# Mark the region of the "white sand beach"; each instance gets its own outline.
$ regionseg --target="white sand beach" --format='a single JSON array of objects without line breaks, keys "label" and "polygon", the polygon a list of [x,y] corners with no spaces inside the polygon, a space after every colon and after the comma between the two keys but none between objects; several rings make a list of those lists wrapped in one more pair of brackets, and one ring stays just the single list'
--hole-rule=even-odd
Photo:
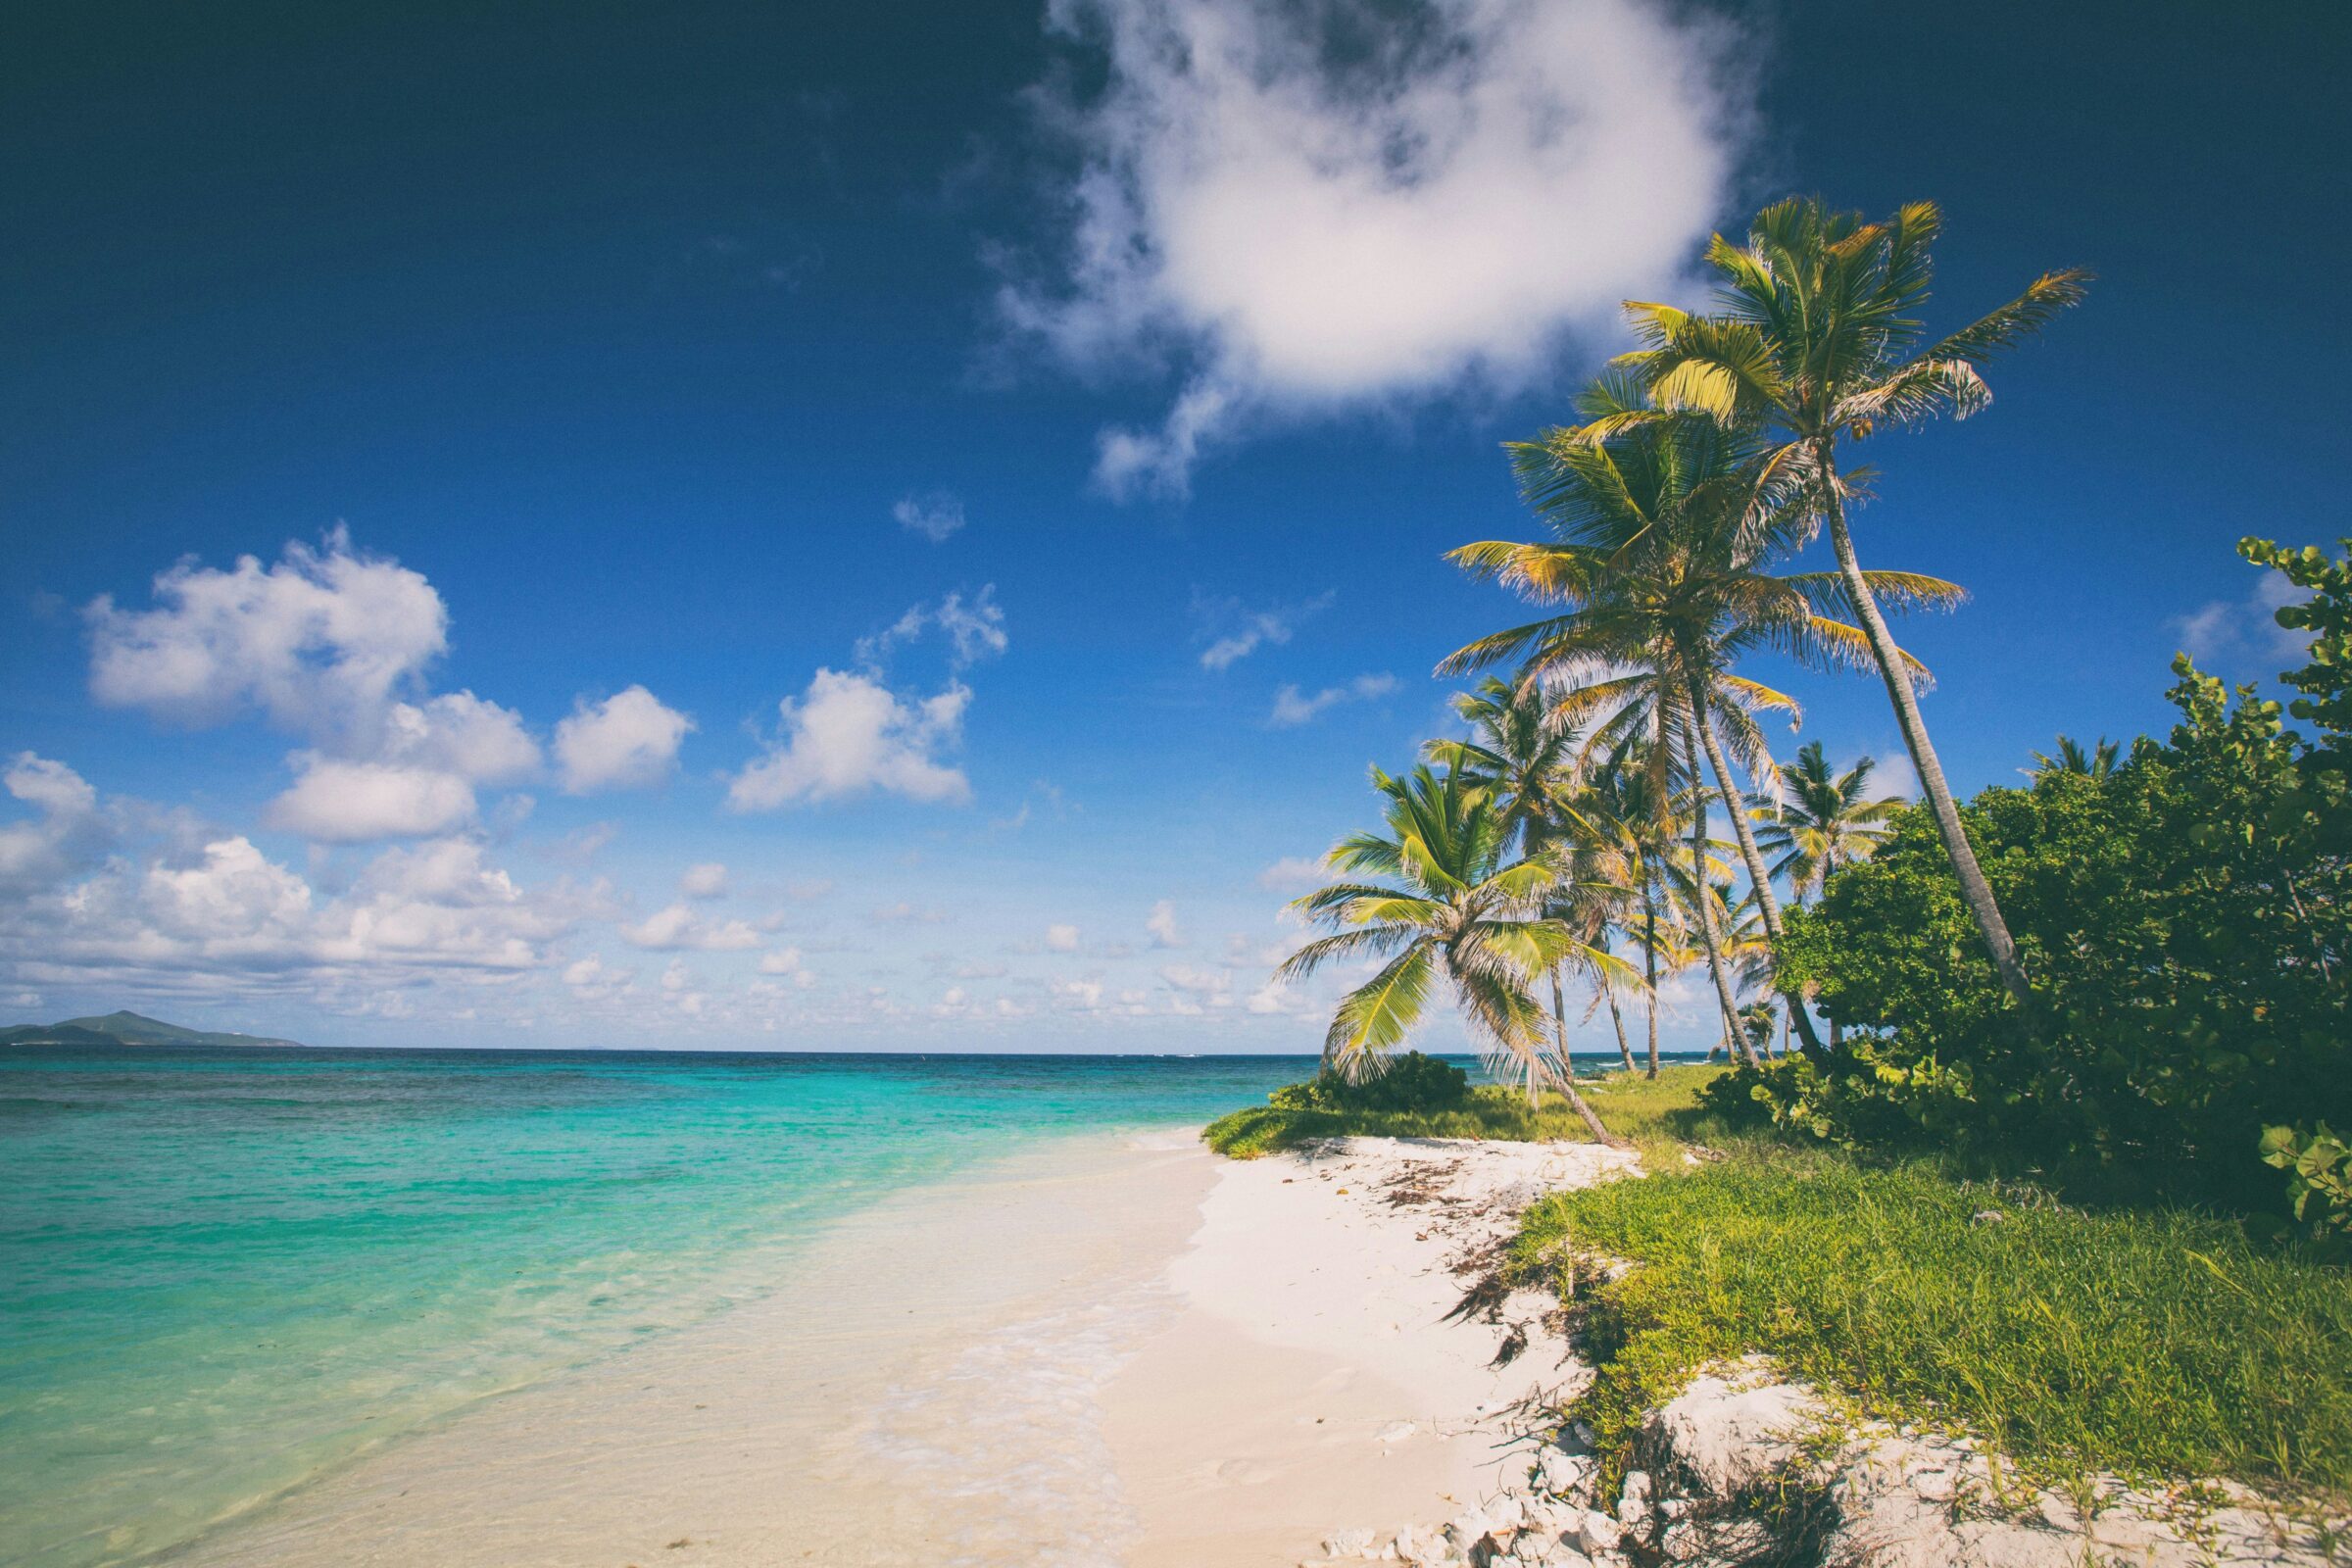
[{"label": "white sand beach", "polygon": [[1515,1206],[1543,1189],[1590,1180],[1629,1158],[1588,1146],[1409,1144],[1371,1139],[1317,1155],[1222,1162],[1179,1130],[1158,1138],[1077,1138],[1009,1158],[975,1178],[895,1199],[827,1233],[774,1295],[553,1382],[502,1396],[251,1510],[175,1556],[175,1562],[291,1568],[690,1565],[830,1564],[1244,1565],[1298,1562],[1334,1531],[1441,1518],[1493,1490],[1514,1453],[1512,1405],[1562,1377],[1555,1351],[1491,1368],[1502,1330],[1446,1320],[1469,1282],[1455,1269],[1502,1233]]}]

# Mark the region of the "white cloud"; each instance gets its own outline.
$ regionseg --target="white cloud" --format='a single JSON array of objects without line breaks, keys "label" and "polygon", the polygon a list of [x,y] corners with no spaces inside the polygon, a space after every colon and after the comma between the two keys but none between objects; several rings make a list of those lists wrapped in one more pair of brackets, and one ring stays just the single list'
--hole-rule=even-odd
[{"label": "white cloud", "polygon": [[[1048,9],[1050,30],[1103,62],[1059,74],[1034,95],[1048,129],[1068,141],[1075,169],[1054,195],[1072,220],[1052,280],[1007,284],[999,300],[1006,323],[1080,368],[1177,361],[1188,377],[1158,429],[1104,431],[1096,475],[1109,491],[1182,493],[1201,448],[1262,416],[1314,412],[1445,391],[1472,378],[1510,388],[1540,377],[1565,333],[1612,317],[1620,299],[1672,286],[1728,195],[1742,101],[1724,68],[1733,42],[1723,23],[1643,0],[1422,0],[1403,11],[1362,0],[1304,7],[1264,0],[1058,0]],[[1083,101],[1066,83],[1101,80]]]},{"label": "white cloud", "polygon": [[1300,604],[1250,611],[1237,599],[1207,599],[1196,594],[1193,612],[1212,638],[1199,659],[1203,668],[1221,671],[1263,646],[1288,644],[1298,622],[1329,607],[1336,596],[1330,591]]},{"label": "white cloud", "polygon": [[1310,696],[1303,694],[1298,686],[1286,683],[1277,693],[1268,722],[1275,727],[1293,727],[1310,722],[1328,709],[1347,702],[1368,700],[1389,694],[1396,689],[1397,680],[1391,674],[1365,674],[1343,686],[1327,687]]},{"label": "white cloud", "polygon": [[45,885],[70,872],[95,862],[113,837],[100,810],[96,790],[70,766],[26,751],[17,755],[0,780],[11,796],[34,808],[34,818],[0,825],[0,892],[20,894]]},{"label": "white cloud", "polygon": [[507,784],[536,774],[543,759],[517,712],[474,696],[469,690],[433,697],[419,706],[400,702],[389,709],[380,754],[382,760],[448,772],[474,784]]},{"label": "white cloud", "polygon": [[2219,664],[2241,669],[2266,661],[2280,668],[2297,666],[2309,660],[2310,632],[2278,625],[2275,612],[2289,605],[2304,602],[2310,595],[2279,572],[2265,569],[2244,599],[2214,601],[2171,623],[2180,638],[2182,649],[2201,664]]},{"label": "white cloud", "polygon": [[1174,949],[1187,947],[1187,941],[1178,923],[1172,900],[1160,900],[1153,905],[1146,923],[1153,948]]},{"label": "white cloud", "polygon": [[959,670],[988,657],[1002,654],[1009,647],[1004,612],[994,600],[994,584],[985,584],[967,605],[960,591],[951,591],[935,606],[913,605],[884,631],[860,639],[856,646],[856,662],[876,675],[895,647],[917,640],[927,628],[936,626],[951,642],[951,663]]},{"label": "white cloud", "polygon": [[687,904],[681,902],[665,906],[641,922],[619,926],[620,936],[633,946],[653,951],[736,951],[758,947],[760,938],[751,925],[741,920],[714,922],[698,917]]},{"label": "white cloud", "polygon": [[692,899],[711,899],[723,896],[728,889],[728,869],[722,862],[703,862],[691,866],[679,877],[678,890],[684,897]]},{"label": "white cloud", "polygon": [[966,518],[963,505],[959,498],[949,492],[936,491],[925,494],[905,496],[894,505],[891,514],[903,528],[925,537],[935,544],[941,543],[965,526]]},{"label": "white cloud", "polygon": [[1078,951],[1081,937],[1080,928],[1074,924],[1058,923],[1048,926],[1044,944],[1049,952],[1070,954]]},{"label": "white cloud", "polygon": [[463,777],[447,772],[376,762],[343,760],[308,752],[295,754],[296,782],[263,808],[265,825],[323,843],[347,843],[446,833],[471,820],[475,809],[474,791]]},{"label": "white cloud", "polygon": [[962,771],[940,760],[939,754],[956,745],[971,690],[957,681],[929,699],[902,700],[871,674],[820,668],[804,697],[781,702],[781,731],[764,756],[747,766],[729,782],[728,806],[739,811],[773,809],[791,804],[819,802],[877,792],[927,803],[959,803],[969,798],[969,783]]},{"label": "white cloud", "polygon": [[1256,879],[1259,886],[1270,892],[1302,892],[1321,885],[1324,877],[1324,868],[1320,860],[1304,857],[1285,857],[1260,871]]},{"label": "white cloud", "polygon": [[762,955],[758,964],[759,973],[774,976],[800,976],[806,974],[803,954],[798,947],[786,947]]},{"label": "white cloud", "polygon": [[572,714],[557,724],[554,749],[564,792],[576,795],[602,790],[644,786],[660,782],[670,772],[685,735],[697,727],[689,716],[663,705],[642,685],[632,685],[596,705],[579,699]]},{"label": "white cloud", "polygon": [[395,692],[409,684],[446,648],[447,608],[423,576],[393,562],[353,552],[347,531],[338,526],[318,550],[289,542],[279,563],[267,567],[249,555],[227,572],[184,561],[154,578],[152,611],[124,611],[103,595],[86,610],[92,640],[91,690],[106,706],[138,708],[161,719],[191,725],[218,722],[246,708],[258,709],[281,726],[320,736],[353,736],[366,750]]}]

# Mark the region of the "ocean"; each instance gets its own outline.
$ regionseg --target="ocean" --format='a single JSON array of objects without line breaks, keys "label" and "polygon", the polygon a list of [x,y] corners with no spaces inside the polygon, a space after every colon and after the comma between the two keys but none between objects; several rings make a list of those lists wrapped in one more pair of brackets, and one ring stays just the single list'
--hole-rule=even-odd
[{"label": "ocean", "polygon": [[922,1056],[562,1052],[0,1051],[0,1561],[28,1568],[87,1568],[149,1558],[400,1438],[445,1422],[484,1397],[546,1381],[772,1290],[827,1223],[883,1199],[1061,1137],[1201,1122],[1312,1070],[1300,1057]]}]

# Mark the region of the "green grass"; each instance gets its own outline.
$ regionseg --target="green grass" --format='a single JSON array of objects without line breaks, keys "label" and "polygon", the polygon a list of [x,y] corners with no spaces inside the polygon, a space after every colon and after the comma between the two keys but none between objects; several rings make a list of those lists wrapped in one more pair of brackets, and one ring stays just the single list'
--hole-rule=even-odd
[{"label": "green grass", "polygon": [[[1281,1110],[1267,1104],[1234,1111],[1210,1124],[1203,1135],[1213,1151],[1231,1157],[1253,1158],[1322,1139],[1345,1136],[1433,1137],[1515,1141],[1591,1141],[1591,1133],[1555,1092],[1545,1094],[1542,1110],[1530,1113],[1521,1091],[1479,1085],[1461,1108],[1427,1112],[1357,1110]],[[1702,1137],[1709,1129],[1694,1119],[1693,1101],[1699,1087],[1726,1069],[1712,1066],[1666,1067],[1657,1082],[1618,1072],[1603,1078],[1579,1081],[1578,1087],[1612,1132],[1645,1146],[1663,1139]]]},{"label": "green grass", "polygon": [[[1560,1276],[1582,1311],[1599,1378],[1572,1413],[1593,1424],[1607,1452],[1620,1452],[1644,1413],[1672,1396],[1701,1364],[1761,1349],[1793,1374],[1849,1397],[1866,1413],[1961,1424],[2046,1476],[2099,1469],[2138,1475],[2225,1476],[2343,1496],[2352,1493],[2352,1280],[2343,1271],[2250,1244],[2236,1225],[2180,1210],[2088,1212],[2063,1206],[2028,1188],[1963,1182],[1929,1164],[1872,1168],[1835,1153],[1769,1152],[1750,1146],[1719,1163],[1545,1198],[1526,1214],[1516,1255],[1525,1272]],[[1642,1265],[1613,1283],[1572,1265],[1587,1252]],[[1998,1223],[1971,1222],[1984,1208],[2004,1214]]]}]

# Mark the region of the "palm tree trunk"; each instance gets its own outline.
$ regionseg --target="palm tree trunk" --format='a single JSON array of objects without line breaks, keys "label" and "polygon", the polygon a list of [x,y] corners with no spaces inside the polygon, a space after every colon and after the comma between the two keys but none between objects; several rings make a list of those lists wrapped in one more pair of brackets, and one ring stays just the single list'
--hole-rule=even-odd
[{"label": "palm tree trunk", "polygon": [[[1689,726],[1699,737],[1717,783],[1717,791],[1733,820],[1738,845],[1756,895],[1767,937],[1777,961],[1785,936],[1782,915],[1769,871],[1763,860],[1745,813],[1738,802],[1718,737],[1704,716],[1708,710],[1705,692],[1694,667],[1684,658],[1690,696],[1698,719]],[[1830,1063],[1799,999],[1783,990],[1789,1017],[1797,1024],[1801,1049],[1817,1067],[1827,1068]]]},{"label": "palm tree trunk", "polygon": [[1654,1080],[1659,1072],[1656,966],[1657,935],[1654,881],[1645,865],[1643,891],[1646,924],[1645,947],[1645,979],[1647,983],[1647,1077]]},{"label": "palm tree trunk", "polygon": [[[1626,1140],[1610,1132],[1586,1101],[1573,1087],[1571,1059],[1564,1009],[1564,994],[1557,965],[1551,971],[1551,980],[1560,1072],[1555,1075],[1555,1083],[1572,1109],[1587,1126],[1596,1140],[1608,1147],[1626,1147]],[[1531,1058],[1531,1084],[1533,1066]]]},{"label": "palm tree trunk", "polygon": [[1624,1067],[1629,1073],[1635,1069],[1635,1059],[1630,1048],[1622,1015],[1613,988],[1604,981],[1602,985],[1602,993],[1607,1004]]},{"label": "palm tree trunk", "polygon": [[2037,1044],[2041,1035],[2038,1007],[2010,933],[1960,820],[1947,783],[1919,711],[1911,682],[1860,565],[1847,527],[1832,439],[1823,436],[1813,442],[1822,476],[1822,502],[1840,574],[1878,663],[1907,748],[1968,906],[2003,985],[2014,1002],[2027,1037]]},{"label": "palm tree trunk", "polygon": [[1692,898],[1710,973],[1721,1006],[1728,1043],[1754,1065],[1758,1061],[1752,1047],[1748,1045],[1739,1019],[1738,1006],[1724,969],[1711,907],[1712,890],[1706,875],[1707,796],[1699,775],[1695,748],[1690,752],[1690,773],[1693,783],[1690,839],[1692,860]]}]

